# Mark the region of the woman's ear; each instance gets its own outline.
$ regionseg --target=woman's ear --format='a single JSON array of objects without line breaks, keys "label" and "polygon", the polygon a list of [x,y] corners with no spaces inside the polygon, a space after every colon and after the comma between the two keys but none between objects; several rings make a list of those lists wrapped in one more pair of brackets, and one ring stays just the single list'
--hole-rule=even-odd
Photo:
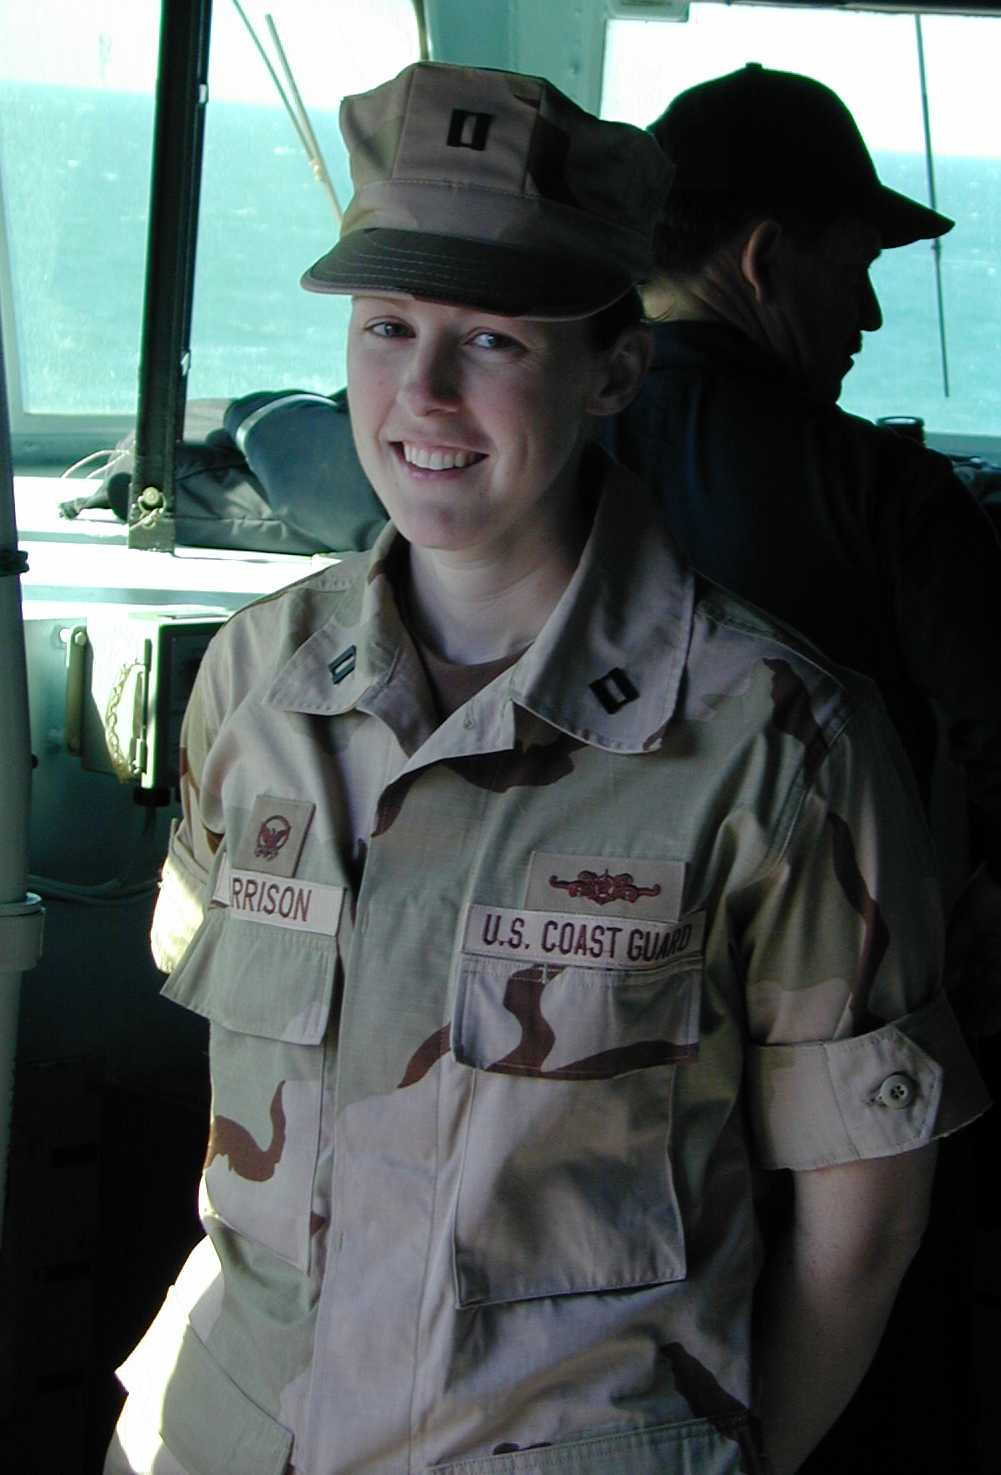
[{"label": "woman's ear", "polygon": [[767,217],[756,224],[745,241],[740,253],[740,265],[742,276],[752,291],[759,306],[766,306],[771,299],[774,289],[773,273],[776,259],[783,237],[782,225]]},{"label": "woman's ear", "polygon": [[653,345],[650,331],[644,326],[637,325],[622,332],[613,347],[602,355],[602,371],[599,382],[587,406],[588,413],[598,416],[613,415],[625,408],[635,397],[652,358]]}]

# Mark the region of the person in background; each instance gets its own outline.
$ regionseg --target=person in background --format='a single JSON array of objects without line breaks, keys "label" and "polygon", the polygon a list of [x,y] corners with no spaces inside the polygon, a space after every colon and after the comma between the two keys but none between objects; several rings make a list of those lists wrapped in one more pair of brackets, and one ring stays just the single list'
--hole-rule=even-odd
[{"label": "person in background", "polygon": [[[636,391],[650,348],[635,287],[650,272],[652,224],[667,166],[644,132],[592,118],[540,78],[421,62],[341,108],[356,190],[337,245],[305,274],[308,289],[352,296],[347,378],[359,458],[392,518],[374,545],[235,615],[209,646],[181,735],[183,816],[172,837],[153,929],[169,997],[209,1020],[213,1099],[201,1205],[206,1233],[120,1377],[130,1391],[105,1466],[108,1475],[404,1475],[623,1475],[792,1473],[853,1392],[923,1229],[937,1141],[979,1115],[984,1093],[941,989],[941,922],[927,833],[894,739],[868,682],[831,675],[815,652],[679,562],[645,490],[590,443],[595,419],[618,413]],[[754,1181],[766,1169],[791,1179],[796,1218],[762,1266]]]},{"label": "person in background", "polygon": [[[651,487],[675,538],[701,572],[802,631],[830,658],[874,678],[908,754],[936,832],[945,903],[951,914],[948,967],[953,1000],[971,1035],[990,1034],[1001,1021],[1001,555],[992,526],[942,456],[838,408],[842,380],[882,316],[868,270],[881,251],[944,235],[952,221],[882,184],[849,110],[831,90],[811,78],[751,64],[680,93],[650,129],[674,171],[654,243],[658,265],[643,297],[655,334],[653,366],[637,398],[603,430],[606,444]],[[959,1315],[952,1337],[930,1349],[902,1322],[902,1345],[884,1352],[883,1392],[869,1399],[872,1427],[851,1426],[830,1468],[861,1457],[885,1471],[887,1459],[903,1458],[900,1429],[912,1431],[911,1470],[942,1470],[958,1457],[949,1411],[970,1436],[969,1288],[957,1267],[972,1265],[972,1183],[966,1158],[941,1191],[941,1218],[965,1243],[927,1246],[922,1292],[937,1282],[938,1295],[914,1317],[944,1325]],[[925,1390],[926,1419],[908,1417],[916,1386]],[[916,1378],[900,1375],[914,1358]]]},{"label": "person in background", "polygon": [[607,446],[654,489],[674,537],[701,572],[793,625],[834,660],[875,679],[913,765],[925,803],[931,806],[939,719],[944,726],[949,760],[962,775],[969,810],[966,834],[954,811],[935,821],[949,836],[942,856],[948,906],[962,893],[949,960],[974,1029],[1001,1024],[1001,688],[996,657],[1001,645],[1001,553],[991,525],[941,455],[837,408],[842,380],[882,316],[868,270],[881,251],[945,234],[954,222],[882,184],[850,113],[831,90],[811,78],[752,65],[682,92],[650,128],[673,170],[655,243],[656,270],[643,296],[654,334],[653,365],[637,399],[603,431]]}]

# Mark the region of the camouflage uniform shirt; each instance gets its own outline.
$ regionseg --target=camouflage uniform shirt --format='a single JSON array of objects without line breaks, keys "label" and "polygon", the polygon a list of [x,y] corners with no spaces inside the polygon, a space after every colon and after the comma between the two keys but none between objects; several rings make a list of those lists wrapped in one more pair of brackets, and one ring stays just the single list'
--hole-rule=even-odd
[{"label": "camouflage uniform shirt", "polygon": [[907,1151],[957,1127],[983,1109],[979,1085],[938,988],[940,925],[935,879],[893,738],[867,684],[835,679],[811,650],[679,564],[643,493],[621,470],[608,473],[590,539],[568,589],[530,649],[440,725],[387,576],[398,534],[234,616],[209,649],[184,723],[184,817],[174,833],[153,933],[170,997],[210,1021],[213,1118],[201,1196],[206,1234],[121,1376],[131,1392],[122,1424],[146,1428],[124,1468],[212,1475],[397,1475],[653,1475],[666,1469],[720,1475],[752,1470],[750,1308],[759,1261],[751,1181],[756,1168],[805,1168]]}]

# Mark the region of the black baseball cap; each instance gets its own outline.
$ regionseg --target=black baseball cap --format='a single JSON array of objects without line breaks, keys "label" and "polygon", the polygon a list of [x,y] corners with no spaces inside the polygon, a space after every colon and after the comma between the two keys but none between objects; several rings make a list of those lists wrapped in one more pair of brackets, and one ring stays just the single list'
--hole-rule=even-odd
[{"label": "black baseball cap", "polygon": [[850,212],[878,228],[884,248],[941,236],[956,222],[883,184],[850,111],[831,89],[812,78],[749,63],[741,69],[692,87],[677,96],[650,129],[675,171],[672,188],[693,193],[726,194],[756,208],[798,208],[827,220]]}]

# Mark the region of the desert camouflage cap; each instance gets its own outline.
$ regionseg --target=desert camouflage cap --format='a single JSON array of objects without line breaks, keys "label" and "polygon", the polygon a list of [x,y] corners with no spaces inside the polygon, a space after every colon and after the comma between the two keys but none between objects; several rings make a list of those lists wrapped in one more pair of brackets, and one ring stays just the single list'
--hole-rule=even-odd
[{"label": "desert camouflage cap", "polygon": [[650,136],[631,125],[600,121],[541,78],[500,71],[421,62],[408,67],[390,82],[342,102],[340,122],[350,158],[355,194],[345,214],[339,242],[304,274],[301,285],[312,291],[408,295],[476,307],[503,315],[558,319],[589,316],[617,299],[650,272],[653,223],[668,182],[669,168]]}]

